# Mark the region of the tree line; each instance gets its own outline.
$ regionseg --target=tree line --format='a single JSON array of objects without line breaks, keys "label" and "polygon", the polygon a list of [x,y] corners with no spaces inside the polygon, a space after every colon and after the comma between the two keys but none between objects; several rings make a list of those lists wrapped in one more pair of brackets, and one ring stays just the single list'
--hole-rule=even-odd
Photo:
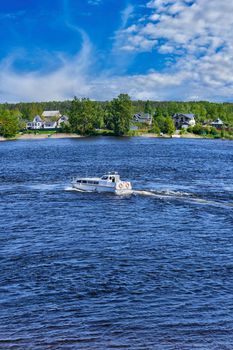
[{"label": "tree line", "polygon": [[134,113],[142,112],[149,113],[153,116],[153,123],[149,131],[157,133],[165,133],[172,134],[175,129],[171,116],[177,113],[192,113],[196,115],[196,120],[199,126],[204,122],[210,122],[219,117],[230,127],[233,127],[233,103],[213,103],[205,101],[191,102],[179,102],[171,101],[167,102],[149,101],[132,101],[128,94],[122,94],[110,101],[99,102],[85,98],[81,99],[75,98],[71,101],[62,101],[40,102],[10,104],[8,103],[0,104],[0,135],[7,137],[12,137],[20,130],[24,129],[27,121],[32,121],[35,115],[41,115],[44,110],[59,110],[61,113],[69,116],[69,125],[63,126],[65,132],[73,132],[85,135],[93,134],[98,130],[108,130],[115,135],[120,136],[128,133],[132,122],[132,117]]}]

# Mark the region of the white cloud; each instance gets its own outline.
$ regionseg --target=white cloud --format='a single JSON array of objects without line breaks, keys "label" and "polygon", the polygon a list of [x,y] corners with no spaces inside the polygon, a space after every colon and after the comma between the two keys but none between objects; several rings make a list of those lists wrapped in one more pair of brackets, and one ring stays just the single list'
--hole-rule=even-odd
[{"label": "white cloud", "polygon": [[[167,55],[172,55],[173,59],[165,65],[162,71],[156,67],[156,62],[151,64],[151,70],[144,74],[124,75],[121,70],[106,68],[100,72],[93,74],[93,67],[98,56],[86,34],[82,32],[83,44],[82,50],[72,59],[62,56],[62,64],[58,69],[46,75],[40,72],[23,74],[18,73],[13,69],[14,57],[9,57],[0,64],[0,97],[2,101],[48,100],[55,99],[60,100],[76,96],[81,97],[85,96],[95,99],[104,100],[112,98],[122,92],[129,93],[134,99],[179,100],[190,100],[195,98],[220,101],[233,99],[233,77],[232,73],[233,59],[233,42],[231,32],[233,25],[233,4],[227,0],[196,0],[192,2],[188,0],[153,0],[147,2],[147,8],[148,14],[135,14],[136,8],[131,5],[122,12],[122,21],[120,29],[116,32],[114,46],[112,55],[117,53],[117,59],[123,61],[134,55],[144,52],[157,52],[163,55],[166,62]],[[68,22],[69,28],[80,33],[80,29]]]},{"label": "white cloud", "polygon": [[[180,84],[184,84],[187,92],[188,90],[193,97],[193,91],[199,89],[199,96],[206,96],[211,99],[215,98],[224,99],[231,98],[233,94],[233,83],[231,77],[232,73],[233,55],[233,45],[231,32],[233,27],[233,2],[225,0],[221,1],[217,0],[198,0],[194,1],[184,0],[154,0],[147,2],[146,6],[150,12],[146,17],[142,15],[140,20],[123,30],[118,34],[122,42],[118,44],[121,49],[137,53],[151,51],[152,49],[164,55],[172,54],[176,61],[171,61],[170,67],[166,69],[165,73],[161,73],[167,81],[168,90],[171,85],[171,81],[183,75],[187,78],[180,79]],[[156,71],[156,63],[151,67]],[[186,97],[184,95],[180,95],[181,99]],[[161,91],[161,85],[157,88]],[[178,94],[174,92],[174,97]],[[218,86],[218,92],[215,91]]]},{"label": "white cloud", "polygon": [[59,58],[62,62],[61,67],[47,74],[40,72],[20,73],[14,70],[13,65],[15,57],[11,56],[4,60],[0,66],[0,84],[1,88],[0,93],[0,98],[2,102],[7,101],[13,102],[18,101],[44,101],[53,99],[58,100],[62,100],[67,98],[71,98],[76,94],[82,97],[89,95],[89,82],[88,84],[90,70],[90,66],[94,63],[92,59],[92,47],[88,38],[83,33],[83,43],[82,48],[79,53],[72,59],[59,55]]}]

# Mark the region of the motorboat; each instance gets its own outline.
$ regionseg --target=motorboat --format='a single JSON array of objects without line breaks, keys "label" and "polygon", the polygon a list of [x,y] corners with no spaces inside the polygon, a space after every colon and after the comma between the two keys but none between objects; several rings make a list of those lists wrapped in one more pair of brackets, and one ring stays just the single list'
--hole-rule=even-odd
[{"label": "motorboat", "polygon": [[118,194],[128,194],[132,193],[132,186],[130,182],[120,180],[120,175],[116,172],[109,172],[109,173],[99,178],[97,177],[91,178],[87,178],[75,177],[73,178],[71,183],[73,188],[74,188],[80,191],[99,192],[108,192]]}]

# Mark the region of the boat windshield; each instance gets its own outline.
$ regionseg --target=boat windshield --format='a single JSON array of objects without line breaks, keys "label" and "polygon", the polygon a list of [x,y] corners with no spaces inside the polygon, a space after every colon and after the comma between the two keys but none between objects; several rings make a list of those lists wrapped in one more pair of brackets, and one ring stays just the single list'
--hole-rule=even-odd
[{"label": "boat windshield", "polygon": [[108,176],[106,175],[105,175],[100,178],[103,180],[108,180]]}]

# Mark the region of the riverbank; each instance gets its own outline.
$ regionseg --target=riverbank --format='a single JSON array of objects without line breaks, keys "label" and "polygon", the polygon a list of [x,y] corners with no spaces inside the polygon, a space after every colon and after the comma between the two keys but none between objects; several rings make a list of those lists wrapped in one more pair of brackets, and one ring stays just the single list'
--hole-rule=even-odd
[{"label": "riverbank", "polygon": [[73,138],[80,138],[85,137],[80,135],[69,133],[53,133],[55,134],[47,133],[39,133],[37,134],[20,134],[13,138],[8,138],[0,137],[0,141],[19,140],[31,140],[50,139],[56,139]]},{"label": "riverbank", "polygon": [[[28,140],[34,140],[53,139],[76,138],[80,138],[87,137],[73,133],[41,133],[35,134],[29,133],[31,134],[20,134],[13,138],[8,138],[0,137],[0,142],[3,141],[7,141]],[[135,135],[131,135],[128,137],[134,137],[155,138],[175,138],[196,139],[215,139],[205,136],[203,136],[190,133],[186,133],[181,135],[177,134],[172,135],[163,134],[165,135],[160,135],[153,133],[144,133],[146,134]],[[107,135],[103,135],[99,134],[101,135],[95,135],[96,137],[99,136],[105,136]],[[221,138],[224,139],[229,139],[227,138]]]}]

